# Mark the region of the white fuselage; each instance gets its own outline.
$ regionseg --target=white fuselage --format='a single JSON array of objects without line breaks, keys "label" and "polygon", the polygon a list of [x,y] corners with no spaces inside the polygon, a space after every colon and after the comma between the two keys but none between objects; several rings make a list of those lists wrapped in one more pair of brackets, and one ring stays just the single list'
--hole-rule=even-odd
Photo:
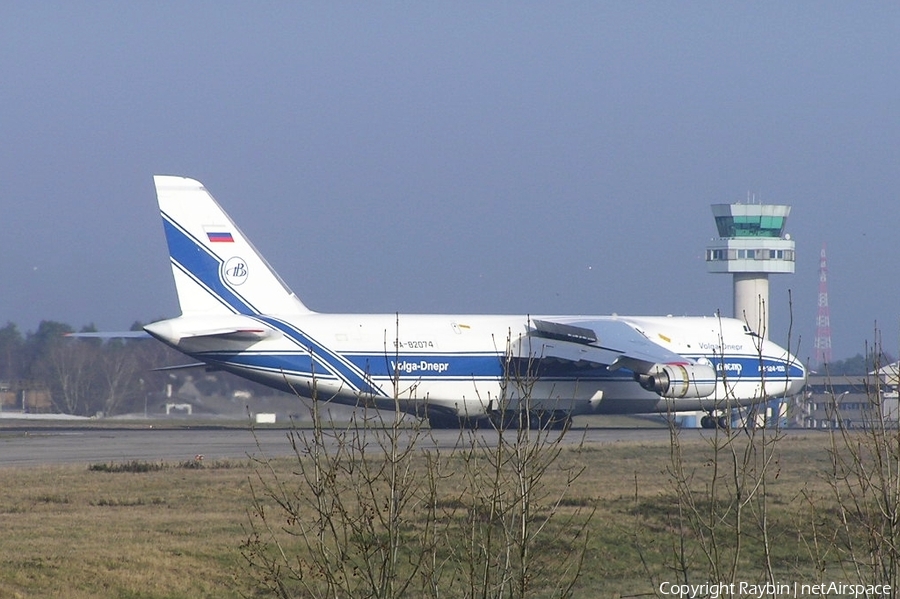
[{"label": "white fuselage", "polygon": [[716,391],[705,398],[669,399],[640,387],[627,369],[610,370],[605,367],[539,361],[522,354],[520,341],[527,336],[531,319],[524,316],[484,315],[357,315],[311,313],[286,317],[240,315],[223,319],[223,327],[238,317],[266,329],[265,335],[227,340],[185,334],[197,328],[216,329],[216,321],[203,317],[182,317],[150,325],[148,331],[177,349],[218,368],[307,397],[352,404],[367,403],[379,407],[398,407],[409,412],[421,412],[423,405],[439,406],[467,416],[479,416],[498,409],[562,410],[572,414],[603,413],[641,413],[724,408],[797,393],[806,379],[801,365],[782,348],[751,333],[737,320],[713,317],[636,317],[594,316],[540,317],[563,323],[612,319],[627,323],[649,340],[687,358],[713,363],[717,373]]}]

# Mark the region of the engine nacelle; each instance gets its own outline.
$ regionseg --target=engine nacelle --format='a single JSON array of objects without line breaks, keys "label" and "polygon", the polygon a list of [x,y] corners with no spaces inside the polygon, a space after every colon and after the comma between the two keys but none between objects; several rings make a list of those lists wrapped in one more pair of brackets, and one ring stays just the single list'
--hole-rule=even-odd
[{"label": "engine nacelle", "polygon": [[665,398],[700,398],[710,396],[716,389],[716,372],[710,364],[656,364],[647,373],[636,373],[635,378],[644,389],[654,392]]}]

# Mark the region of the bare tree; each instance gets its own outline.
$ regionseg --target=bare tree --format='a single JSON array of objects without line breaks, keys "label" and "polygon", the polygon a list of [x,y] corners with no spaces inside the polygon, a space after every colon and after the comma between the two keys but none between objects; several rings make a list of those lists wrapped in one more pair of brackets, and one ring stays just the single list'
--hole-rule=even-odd
[{"label": "bare tree", "polygon": [[142,392],[140,385],[140,375],[147,366],[139,361],[140,352],[139,342],[126,343],[116,342],[106,342],[98,353],[97,360],[97,383],[99,395],[95,399],[97,406],[97,411],[101,411],[106,415],[114,414],[133,397]]},{"label": "bare tree", "polygon": [[25,340],[14,323],[9,322],[2,328],[0,328],[0,380],[9,382],[21,379],[25,376],[24,368],[25,362],[23,358]]},{"label": "bare tree", "polygon": [[91,400],[97,393],[96,378],[97,349],[95,345],[79,340],[63,340],[48,347],[32,367],[37,379],[45,380],[50,388],[53,405],[62,413],[81,415],[85,415],[90,408]]},{"label": "bare tree", "polygon": [[[561,432],[546,427],[529,427],[531,373],[507,368],[509,384],[516,387],[515,406],[523,418],[510,429],[500,417],[495,428],[461,431],[457,447],[447,452],[422,447],[430,435],[419,420],[401,411],[398,371],[394,373],[394,410],[389,418],[368,408],[373,398],[361,395],[356,419],[343,427],[327,421],[315,385],[302,395],[311,395],[312,429],[291,431],[290,440],[294,453],[293,476],[287,477],[270,461],[262,460],[252,485],[254,490],[249,533],[243,549],[252,582],[267,593],[279,597],[466,597],[473,598],[551,596],[568,597],[580,571],[591,513],[580,506],[567,511],[563,500],[582,468],[569,466],[562,487],[543,483],[549,470],[559,464]],[[536,550],[544,543],[558,544],[566,550],[550,554]],[[512,392],[501,400],[501,410],[512,397]]]},{"label": "bare tree", "polygon": [[887,387],[883,378],[879,336],[876,328],[875,351],[866,353],[874,359],[869,365],[866,383],[867,409],[861,426],[851,427],[843,420],[837,394],[830,393],[831,419],[837,426],[832,427],[831,471],[828,478],[837,512],[837,527],[833,534],[842,573],[862,585],[889,584],[893,590],[900,589],[900,431],[896,406],[886,402]]},{"label": "bare tree", "polygon": [[[673,535],[670,542],[668,571],[682,584],[713,581],[729,584],[751,577],[775,584],[780,574],[773,559],[773,541],[769,513],[771,498],[769,484],[777,475],[778,447],[784,436],[778,414],[770,421],[758,422],[760,411],[765,419],[767,395],[764,377],[759,402],[744,413],[742,427],[719,426],[704,435],[705,457],[701,468],[690,466],[694,461],[686,458],[680,431],[670,413],[670,461],[667,469],[673,495]],[[734,405],[727,376],[723,370],[726,395],[719,399],[724,410]],[[645,539],[640,533],[640,522],[636,522],[635,538],[643,560]],[[761,336],[756,336],[760,373],[765,373],[763,366]],[[660,576],[645,562],[649,577],[655,582]],[[635,502],[640,502],[637,476],[635,486]],[[748,557],[748,544],[752,546],[753,560]]]}]

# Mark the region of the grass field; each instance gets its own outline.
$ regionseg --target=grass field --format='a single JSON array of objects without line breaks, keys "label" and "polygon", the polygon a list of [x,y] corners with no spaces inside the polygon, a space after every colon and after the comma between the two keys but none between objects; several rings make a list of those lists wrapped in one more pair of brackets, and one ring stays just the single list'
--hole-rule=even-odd
[{"label": "grass field", "polygon": [[[258,595],[240,548],[248,537],[252,507],[251,484],[264,469],[258,463],[235,461],[170,464],[108,464],[0,469],[0,597],[111,597],[158,598],[237,597]],[[696,534],[677,516],[678,494],[673,481],[670,441],[654,443],[620,443],[564,449],[541,483],[560,486],[565,468],[584,466],[583,474],[569,488],[565,505],[578,506],[581,514],[593,509],[582,572],[575,587],[575,597],[654,596],[659,581],[679,578],[672,569],[680,540]],[[807,547],[813,527],[827,525],[834,512],[825,509],[817,525],[807,497],[827,507],[830,436],[815,432],[779,439],[768,476],[766,514],[774,560],[785,581],[822,580],[821,565]],[[680,442],[684,466],[697,490],[709,484],[713,455],[709,441]],[[761,540],[752,527],[744,538],[738,576],[756,581],[763,571]],[[285,459],[272,463],[280,481],[298,485],[294,461]],[[689,546],[689,560],[703,560],[698,548]],[[447,491],[447,505],[460,492],[455,488]],[[724,451],[718,459],[725,464],[733,454]]]}]

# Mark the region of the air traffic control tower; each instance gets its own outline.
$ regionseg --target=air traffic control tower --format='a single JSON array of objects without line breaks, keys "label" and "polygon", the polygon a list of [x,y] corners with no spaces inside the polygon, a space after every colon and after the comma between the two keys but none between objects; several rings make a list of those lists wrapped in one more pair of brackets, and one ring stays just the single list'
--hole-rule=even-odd
[{"label": "air traffic control tower", "polygon": [[791,207],[784,205],[738,204],[715,204],[711,206],[714,215],[719,236],[707,248],[706,257],[709,273],[733,273],[734,317],[747,323],[751,329],[763,336],[768,338],[769,305],[769,273],[795,273],[795,243],[784,230]]}]

